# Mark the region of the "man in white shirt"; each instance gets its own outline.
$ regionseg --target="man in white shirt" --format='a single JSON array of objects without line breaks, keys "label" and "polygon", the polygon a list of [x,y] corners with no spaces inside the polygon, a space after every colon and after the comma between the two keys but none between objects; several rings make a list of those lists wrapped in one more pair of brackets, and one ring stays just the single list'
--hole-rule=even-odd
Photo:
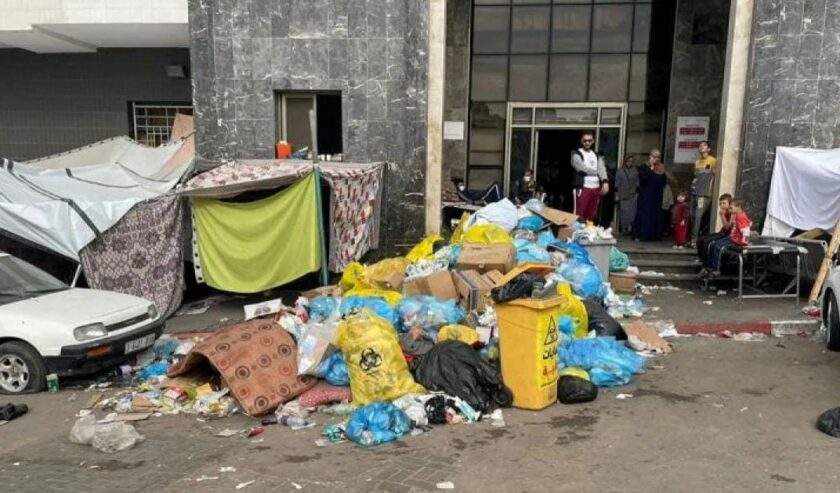
[{"label": "man in white shirt", "polygon": [[594,140],[594,131],[584,131],[581,140],[581,147],[572,153],[571,164],[576,173],[573,186],[575,190],[575,213],[588,221],[594,221],[597,213],[600,197],[610,192],[607,171],[603,157],[593,150]]}]

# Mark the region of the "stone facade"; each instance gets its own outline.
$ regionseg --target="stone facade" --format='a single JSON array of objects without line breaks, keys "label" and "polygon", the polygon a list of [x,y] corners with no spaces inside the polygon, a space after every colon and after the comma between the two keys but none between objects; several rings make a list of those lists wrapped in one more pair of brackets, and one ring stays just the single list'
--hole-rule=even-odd
[{"label": "stone facade", "polygon": [[840,145],[840,112],[836,109],[840,98],[840,2],[832,0],[756,0],[753,18],[751,56],[745,117],[744,142],[740,178],[739,194],[747,200],[748,211],[757,224],[763,221],[777,146],[797,146],[815,148],[828,148]]},{"label": "stone facade", "polygon": [[422,235],[426,128],[427,39],[428,0],[189,0],[191,48],[198,151],[200,158],[213,161],[235,158],[271,158],[277,135],[275,96],[282,91],[341,91],[344,160],[354,162],[388,161],[383,197],[382,245],[393,247],[402,240],[410,241]]},{"label": "stone facade", "polygon": [[673,163],[675,147],[677,116],[710,116],[709,141],[716,150],[721,104],[721,97],[725,67],[727,24],[729,14],[730,0],[680,0],[677,7],[671,75],[666,136],[664,148],[664,157],[669,166],[669,171],[679,177],[686,187],[693,172],[693,165]]}]

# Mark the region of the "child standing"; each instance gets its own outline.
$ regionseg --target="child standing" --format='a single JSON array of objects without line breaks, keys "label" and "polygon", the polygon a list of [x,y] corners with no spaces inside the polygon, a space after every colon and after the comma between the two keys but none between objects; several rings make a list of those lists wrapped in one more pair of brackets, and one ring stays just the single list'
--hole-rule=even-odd
[{"label": "child standing", "polygon": [[749,217],[743,209],[743,200],[736,199],[731,201],[731,229],[729,235],[710,244],[709,247],[709,253],[706,260],[708,270],[717,275],[719,274],[720,270],[721,255],[724,248],[731,245],[745,246],[749,244],[752,222]]},{"label": "child standing", "polygon": [[681,190],[676,197],[676,202],[671,209],[671,221],[674,244],[674,248],[683,248],[687,242],[690,211],[687,201],[687,192]]}]

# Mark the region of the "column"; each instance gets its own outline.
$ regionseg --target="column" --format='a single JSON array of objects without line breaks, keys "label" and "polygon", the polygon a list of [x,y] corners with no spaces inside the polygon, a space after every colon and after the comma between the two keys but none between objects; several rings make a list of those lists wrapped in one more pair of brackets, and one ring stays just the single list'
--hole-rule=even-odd
[{"label": "column", "polygon": [[427,92],[427,123],[425,189],[425,234],[439,233],[441,228],[442,177],[444,92],[445,72],[446,8],[446,0],[429,0],[428,42],[429,46],[428,57]]}]

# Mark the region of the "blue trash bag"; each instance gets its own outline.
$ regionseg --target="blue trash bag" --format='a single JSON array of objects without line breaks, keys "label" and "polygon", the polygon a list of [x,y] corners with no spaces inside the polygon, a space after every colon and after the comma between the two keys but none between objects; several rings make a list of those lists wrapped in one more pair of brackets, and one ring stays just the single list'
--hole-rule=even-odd
[{"label": "blue trash bag", "polygon": [[402,299],[397,307],[399,322],[396,326],[400,330],[405,332],[413,328],[421,328],[425,330],[436,329],[444,325],[461,323],[465,316],[464,312],[455,300],[440,300],[431,296],[410,296]]},{"label": "blue trash bag", "polygon": [[139,376],[140,380],[146,380],[152,377],[157,376],[161,376],[165,375],[170,365],[169,361],[164,360],[151,363],[146,366],[140,371]]},{"label": "blue trash bag", "polygon": [[554,235],[550,230],[546,230],[541,232],[537,235],[536,244],[541,247],[545,248],[551,245],[559,243],[564,243],[564,241],[557,239]]},{"label": "blue trash bag", "polygon": [[322,321],[328,318],[339,309],[339,301],[336,297],[320,295],[316,297],[309,302],[309,312],[310,318],[316,321]]},{"label": "blue trash bag", "polygon": [[450,269],[456,266],[459,257],[462,249],[462,245],[452,245],[450,253]]},{"label": "blue trash bag", "polygon": [[571,255],[574,259],[585,264],[594,265],[586,249],[576,242],[568,242],[556,246]]},{"label": "blue trash bag", "polygon": [[350,382],[348,370],[343,353],[336,351],[325,360],[321,362],[316,372],[318,377],[326,379],[328,383],[338,386],[348,386]]},{"label": "blue trash bag", "polygon": [[569,259],[556,268],[556,272],[565,280],[570,283],[575,293],[579,296],[586,298],[602,298],[605,294],[605,289],[603,285],[603,280],[600,273],[596,267],[590,263],[581,262],[575,259]]},{"label": "blue trash bag", "polygon": [[533,232],[537,232],[542,229],[545,223],[541,217],[534,215],[530,215],[532,216],[527,216],[520,219],[517,224],[516,229],[521,229],[528,230]]},{"label": "blue trash bag", "polygon": [[514,245],[516,249],[516,260],[517,264],[527,262],[536,262],[550,264],[551,262],[551,256],[548,251],[534,243],[525,239],[514,239]]},{"label": "blue trash bag", "polygon": [[574,338],[575,330],[574,322],[571,316],[567,315],[560,315],[559,323],[561,333]]},{"label": "blue trash bag", "polygon": [[398,321],[398,315],[396,310],[383,299],[374,297],[349,296],[342,299],[340,310],[342,317],[356,310],[364,308],[369,309],[379,316],[383,318],[395,326]]},{"label": "blue trash bag", "polygon": [[596,338],[580,339],[563,338],[563,342],[558,351],[558,364],[559,368],[572,367],[581,368],[589,372],[591,380],[596,386],[617,386],[624,385],[630,382],[633,376],[641,370],[645,363],[646,359],[624,346],[613,337],[594,337]]},{"label": "blue trash bag", "polygon": [[348,439],[364,447],[374,446],[396,440],[410,431],[411,427],[411,421],[407,414],[390,402],[377,401],[354,411],[350,416],[346,426],[345,433]]}]

